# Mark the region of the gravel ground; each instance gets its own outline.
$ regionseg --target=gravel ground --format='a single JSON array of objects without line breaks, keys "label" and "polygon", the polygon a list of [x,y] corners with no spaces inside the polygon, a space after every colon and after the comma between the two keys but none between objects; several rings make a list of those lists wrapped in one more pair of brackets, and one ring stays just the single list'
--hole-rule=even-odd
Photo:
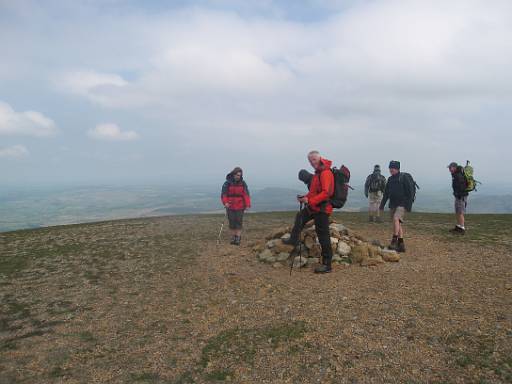
[{"label": "gravel ground", "polygon": [[[512,217],[502,215],[468,217],[471,229],[463,240],[445,235],[453,219],[447,215],[424,214],[412,215],[407,225],[407,252],[400,262],[373,267],[336,267],[334,273],[319,276],[306,269],[292,271],[259,263],[251,249],[276,227],[292,222],[292,213],[249,214],[242,248],[229,246],[227,233],[218,247],[215,243],[222,216],[188,216],[125,220],[0,234],[0,383],[200,383],[209,382],[268,383],[512,383]],[[368,224],[362,214],[340,214],[337,220],[370,239],[389,240],[389,224]]]}]

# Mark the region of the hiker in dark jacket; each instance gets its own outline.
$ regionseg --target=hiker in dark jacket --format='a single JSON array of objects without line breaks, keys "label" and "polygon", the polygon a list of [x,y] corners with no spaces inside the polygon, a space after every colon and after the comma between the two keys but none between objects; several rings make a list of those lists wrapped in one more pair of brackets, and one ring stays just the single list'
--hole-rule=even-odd
[{"label": "hiker in dark jacket", "polygon": [[222,187],[221,200],[227,212],[227,216],[229,221],[229,227],[232,232],[232,237],[231,244],[240,246],[244,211],[250,208],[251,202],[249,190],[247,185],[243,178],[243,170],[239,167],[235,167],[226,177],[226,181]]},{"label": "hiker in dark jacket", "polygon": [[400,169],[400,161],[391,161],[389,165],[389,171],[391,175],[387,181],[383,197],[380,206],[380,210],[383,211],[388,199],[389,201],[389,206],[393,224],[393,235],[391,243],[388,248],[400,252],[405,252],[405,247],[402,227],[406,211],[410,211],[413,203],[412,199],[413,193],[410,188],[401,176]]},{"label": "hiker in dark jacket", "polygon": [[369,222],[382,222],[382,219],[380,215],[380,205],[386,185],[386,179],[381,173],[380,165],[375,165],[373,173],[368,176],[365,183],[365,195],[369,201]]},{"label": "hiker in dark jacket", "polygon": [[465,214],[467,206],[468,196],[467,185],[463,167],[459,165],[455,162],[451,162],[448,167],[450,172],[452,176],[452,186],[454,198],[454,205],[457,224],[450,232],[456,234],[465,234]]},{"label": "hiker in dark jacket", "polygon": [[331,168],[332,162],[320,156],[319,151],[311,151],[308,155],[308,160],[315,171],[314,175],[310,174],[306,171],[299,173],[299,177],[304,183],[308,185],[309,191],[305,196],[297,196],[299,202],[306,205],[296,216],[294,226],[291,232],[290,240],[283,240],[283,243],[296,246],[300,240],[300,235],[303,228],[308,221],[314,220],[316,232],[321,246],[322,264],[315,269],[315,273],[326,273],[331,272],[332,254],[329,225],[329,217],[333,210],[330,199],[334,192],[334,178]]},{"label": "hiker in dark jacket", "polygon": [[309,189],[314,176],[313,174],[304,169],[302,169],[301,171],[300,169],[298,176],[299,180],[303,182],[308,188]]}]

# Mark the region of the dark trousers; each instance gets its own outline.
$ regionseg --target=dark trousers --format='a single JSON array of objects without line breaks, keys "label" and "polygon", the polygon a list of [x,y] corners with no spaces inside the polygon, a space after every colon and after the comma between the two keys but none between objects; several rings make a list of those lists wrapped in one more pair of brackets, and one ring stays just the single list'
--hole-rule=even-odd
[{"label": "dark trousers", "polygon": [[297,213],[293,229],[292,230],[290,240],[292,243],[296,244],[300,241],[299,237],[302,230],[307,222],[314,218],[315,228],[322,250],[322,263],[330,266],[332,258],[332,250],[330,238],[329,222],[329,218],[328,214],[323,212],[311,213],[307,207]]}]

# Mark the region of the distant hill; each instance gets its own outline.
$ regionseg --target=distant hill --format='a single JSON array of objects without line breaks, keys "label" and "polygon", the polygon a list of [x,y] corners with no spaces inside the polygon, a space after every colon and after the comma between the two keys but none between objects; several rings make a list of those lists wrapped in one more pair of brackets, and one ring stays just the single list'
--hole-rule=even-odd
[{"label": "distant hill", "polygon": [[[88,222],[112,219],[199,213],[221,212],[223,208],[220,202],[220,186],[191,186],[185,187],[163,186],[95,186],[93,187],[81,187],[34,189],[0,189],[0,231],[41,227],[53,225]],[[300,186],[296,188],[277,187],[255,188],[251,190],[253,203],[252,212],[274,211],[293,211],[298,209],[296,195],[305,193],[306,189]],[[486,195],[481,192],[475,192],[470,195],[469,213],[512,213],[512,194],[490,194]],[[420,189],[413,210],[424,212],[452,212],[453,198],[449,190],[431,191]],[[344,208],[345,211],[367,211],[367,201],[360,187],[349,193],[349,200]]]}]

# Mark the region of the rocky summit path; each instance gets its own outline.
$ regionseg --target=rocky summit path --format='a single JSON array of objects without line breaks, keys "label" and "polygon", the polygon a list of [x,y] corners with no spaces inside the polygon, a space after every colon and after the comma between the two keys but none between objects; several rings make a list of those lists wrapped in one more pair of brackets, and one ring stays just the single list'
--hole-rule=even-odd
[{"label": "rocky summit path", "polygon": [[[387,263],[375,267],[337,266],[332,274],[315,276],[308,267],[289,273],[289,269],[259,262],[253,250],[274,229],[292,221],[292,213],[248,214],[247,233],[240,248],[227,244],[227,233],[219,246],[216,242],[221,216],[185,216],[127,220],[0,234],[0,383],[196,383],[219,382],[252,383],[512,383],[512,219],[508,216],[473,216],[468,219],[470,230],[464,239],[446,236],[452,218],[448,215],[412,214],[407,227],[407,252],[398,263]],[[363,214],[340,214],[337,220],[368,238],[387,242],[390,226],[365,223]]]}]

